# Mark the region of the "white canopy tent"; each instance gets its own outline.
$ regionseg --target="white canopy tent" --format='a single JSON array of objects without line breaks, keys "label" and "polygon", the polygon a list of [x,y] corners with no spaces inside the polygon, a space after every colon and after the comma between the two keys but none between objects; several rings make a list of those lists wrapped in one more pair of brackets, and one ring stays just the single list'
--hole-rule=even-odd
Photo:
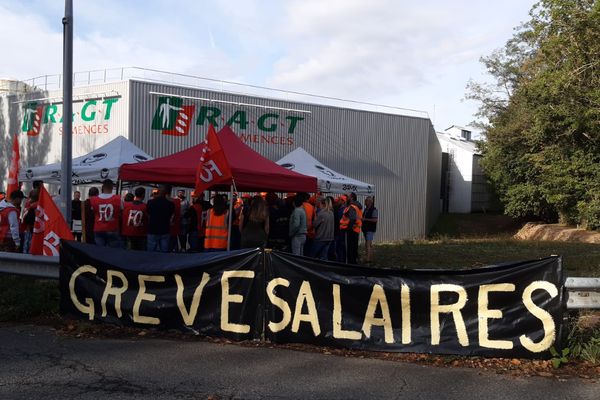
[{"label": "white canopy tent", "polygon": [[319,191],[323,193],[334,193],[338,194],[352,192],[364,195],[369,195],[374,193],[375,189],[373,185],[345,176],[325,166],[302,148],[300,146],[277,161],[277,164],[299,173],[317,178]]},{"label": "white canopy tent", "polygon": [[[153,158],[122,136],[121,135],[97,149],[85,155],[73,159],[72,164],[72,184],[79,185],[101,182],[106,179],[110,179],[114,181],[118,180],[118,170],[120,166],[126,163],[136,163],[150,160]],[[29,182],[37,180],[41,180],[47,183],[60,183],[61,175],[61,163],[48,164],[50,165],[31,167],[23,169],[19,175],[19,181],[24,182]]]}]

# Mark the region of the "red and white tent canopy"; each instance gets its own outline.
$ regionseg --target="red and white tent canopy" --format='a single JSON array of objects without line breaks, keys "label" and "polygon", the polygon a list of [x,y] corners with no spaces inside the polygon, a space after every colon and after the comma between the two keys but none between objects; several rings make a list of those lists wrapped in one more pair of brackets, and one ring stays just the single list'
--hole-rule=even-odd
[{"label": "red and white tent canopy", "polygon": [[[231,171],[236,188],[240,191],[311,192],[317,192],[317,178],[300,174],[282,167],[253,150],[240,140],[230,127],[225,126],[217,134],[218,140],[224,152],[226,160]],[[119,178],[124,181],[154,183],[164,183],[186,187],[194,187],[196,182],[196,170],[202,156],[205,144],[202,143],[174,154],[138,164],[126,164],[121,167],[119,173]],[[219,186],[209,188],[213,190],[228,190],[232,181]]]}]

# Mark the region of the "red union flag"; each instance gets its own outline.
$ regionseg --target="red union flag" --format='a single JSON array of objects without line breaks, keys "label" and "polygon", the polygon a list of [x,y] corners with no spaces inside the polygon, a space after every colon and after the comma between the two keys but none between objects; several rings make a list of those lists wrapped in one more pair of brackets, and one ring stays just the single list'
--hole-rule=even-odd
[{"label": "red union flag", "polygon": [[68,240],[75,240],[65,220],[49,194],[43,186],[41,186],[37,208],[35,212],[35,220],[31,245],[31,254],[36,255],[59,256],[59,247],[61,239]]},{"label": "red union flag", "polygon": [[19,189],[18,177],[19,169],[19,161],[20,157],[18,140],[18,136],[16,134],[13,139],[13,145],[11,161],[9,168],[9,172],[7,184],[7,199],[12,192]]},{"label": "red union flag", "polygon": [[232,177],[231,171],[227,160],[224,151],[221,146],[212,123],[209,128],[205,142],[196,172],[196,193],[200,193],[217,184],[228,182]]}]

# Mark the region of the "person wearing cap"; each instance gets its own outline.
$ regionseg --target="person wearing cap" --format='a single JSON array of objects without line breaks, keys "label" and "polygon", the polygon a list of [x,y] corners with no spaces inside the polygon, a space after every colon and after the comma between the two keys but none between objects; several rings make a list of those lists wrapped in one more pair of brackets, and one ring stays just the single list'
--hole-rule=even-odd
[{"label": "person wearing cap", "polygon": [[9,252],[18,252],[21,245],[19,217],[19,208],[23,199],[25,197],[23,192],[19,190],[14,190],[9,195],[8,199],[3,199],[0,203],[0,251]]},{"label": "person wearing cap", "polygon": [[119,228],[121,217],[122,202],[120,196],[113,194],[114,185],[111,179],[105,179],[102,184],[101,192],[98,196],[91,198],[90,204],[94,214],[94,236],[96,245],[107,247],[122,247],[122,241],[120,235]]}]

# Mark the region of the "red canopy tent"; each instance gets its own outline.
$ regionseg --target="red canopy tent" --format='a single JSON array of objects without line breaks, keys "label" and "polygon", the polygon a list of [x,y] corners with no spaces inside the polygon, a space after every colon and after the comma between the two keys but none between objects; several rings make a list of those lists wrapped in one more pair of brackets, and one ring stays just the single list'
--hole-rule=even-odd
[{"label": "red canopy tent", "polygon": [[[310,192],[317,192],[317,179],[294,172],[282,167],[257,153],[241,141],[229,126],[224,126],[218,134],[218,138],[232,173],[235,186],[240,191]],[[140,163],[122,165],[119,171],[119,178],[123,181],[135,182],[166,183],[178,186],[194,187],[196,180],[196,171],[205,143],[195,146],[171,155]],[[211,187],[212,190],[228,190],[232,182],[216,187]]]}]

